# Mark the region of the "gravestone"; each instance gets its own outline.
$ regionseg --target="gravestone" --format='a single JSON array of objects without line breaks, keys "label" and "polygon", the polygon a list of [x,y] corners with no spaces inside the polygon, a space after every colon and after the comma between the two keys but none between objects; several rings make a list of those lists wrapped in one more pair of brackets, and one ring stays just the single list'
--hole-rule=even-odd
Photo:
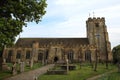
[{"label": "gravestone", "polygon": [[33,78],[34,80],[38,80],[37,76],[34,76]]},{"label": "gravestone", "polygon": [[6,59],[4,57],[3,62],[4,63],[6,63]]},{"label": "gravestone", "polygon": [[12,75],[16,75],[17,74],[16,63],[14,63],[12,67]]},{"label": "gravestone", "polygon": [[20,72],[24,72],[25,63],[24,62],[20,62]]},{"label": "gravestone", "polygon": [[34,67],[33,66],[33,59],[31,59],[30,62],[30,68]]},{"label": "gravestone", "polygon": [[[70,70],[75,70],[76,69],[76,65],[73,64],[69,64],[68,68],[70,72]],[[60,65],[61,69],[63,70],[67,70],[67,65],[66,64],[64,65]]]},{"label": "gravestone", "polygon": [[17,60],[18,62],[19,65],[21,61],[20,60],[20,59]]},{"label": "gravestone", "polygon": [[67,69],[67,74],[69,71],[69,66],[68,59],[66,59]]}]

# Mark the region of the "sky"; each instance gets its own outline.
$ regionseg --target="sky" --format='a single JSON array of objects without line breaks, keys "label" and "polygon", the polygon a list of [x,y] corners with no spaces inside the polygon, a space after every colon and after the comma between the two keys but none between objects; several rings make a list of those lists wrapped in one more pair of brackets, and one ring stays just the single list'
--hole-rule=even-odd
[{"label": "sky", "polygon": [[88,18],[89,17],[94,17],[92,16],[99,17],[105,17],[107,28],[107,30],[109,34],[109,39],[111,43],[112,48],[117,45],[120,44],[120,8],[120,0],[47,0],[47,3],[48,5],[46,9],[47,12],[46,13],[43,17],[41,22],[37,24],[34,22],[28,23],[27,27],[25,27],[24,26],[23,31],[20,35],[21,38],[26,37],[38,37],[38,38],[42,37],[46,38],[47,37],[54,37],[52,38],[61,37],[71,37],[69,38],[75,37],[79,38],[84,37],[86,37],[86,21]]}]

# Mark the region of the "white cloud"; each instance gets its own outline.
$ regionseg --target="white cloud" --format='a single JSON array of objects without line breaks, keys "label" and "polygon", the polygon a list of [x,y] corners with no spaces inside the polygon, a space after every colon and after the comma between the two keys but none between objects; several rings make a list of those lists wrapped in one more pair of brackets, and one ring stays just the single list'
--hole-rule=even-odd
[{"label": "white cloud", "polygon": [[109,36],[112,46],[112,48],[117,45],[120,44],[120,36],[119,38],[120,34],[120,28],[118,27],[113,28],[115,27],[108,29],[109,31]]},{"label": "white cloud", "polygon": [[[48,3],[47,12],[43,19],[42,24],[34,25],[36,24],[29,24],[27,28],[25,28],[23,34],[22,32],[21,36],[26,37],[46,37],[81,37],[85,37],[86,35],[86,22],[85,22],[87,19],[90,11],[91,14],[94,10],[96,16],[101,17],[105,17],[106,19],[106,24],[108,28],[108,30],[110,37],[110,41],[112,42],[112,46],[119,44],[120,38],[119,39],[120,31],[119,33],[120,28],[119,27],[120,12],[120,0],[47,0]],[[56,19],[56,20],[51,18],[55,17]]]}]

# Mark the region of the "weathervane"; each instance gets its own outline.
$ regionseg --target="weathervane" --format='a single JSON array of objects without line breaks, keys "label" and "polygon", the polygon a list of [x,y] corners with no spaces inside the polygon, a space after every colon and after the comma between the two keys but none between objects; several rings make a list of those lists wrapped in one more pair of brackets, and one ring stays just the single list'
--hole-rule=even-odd
[{"label": "weathervane", "polygon": [[89,16],[90,18],[90,14],[89,12]]},{"label": "weathervane", "polygon": [[[95,13],[94,12],[92,13],[93,17],[95,17]],[[91,17],[91,14],[89,12],[89,17]]]},{"label": "weathervane", "polygon": [[93,11],[93,17],[95,17],[95,13]]}]

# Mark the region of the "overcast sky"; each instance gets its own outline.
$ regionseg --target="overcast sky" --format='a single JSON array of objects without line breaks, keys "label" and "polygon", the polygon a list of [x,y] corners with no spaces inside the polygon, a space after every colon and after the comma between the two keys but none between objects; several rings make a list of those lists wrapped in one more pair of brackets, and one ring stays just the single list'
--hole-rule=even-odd
[{"label": "overcast sky", "polygon": [[120,0],[47,0],[47,3],[48,5],[46,9],[47,13],[45,15],[42,19],[42,20],[43,21],[38,24],[34,23],[28,23],[28,27],[24,28],[23,27],[23,31],[20,35],[20,37],[86,37],[86,21],[88,18],[90,12],[90,17],[93,17],[93,11],[95,16],[96,17],[105,17],[107,28],[109,34],[109,38],[112,46],[113,47],[119,44],[120,44],[120,8]]}]

